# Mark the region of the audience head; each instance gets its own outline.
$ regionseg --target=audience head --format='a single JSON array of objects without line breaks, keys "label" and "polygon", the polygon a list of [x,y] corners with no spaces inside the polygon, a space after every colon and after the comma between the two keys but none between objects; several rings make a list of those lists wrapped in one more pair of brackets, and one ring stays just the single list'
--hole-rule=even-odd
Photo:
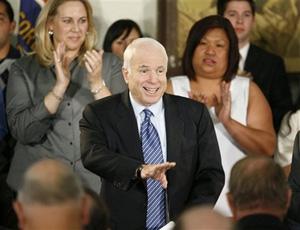
[{"label": "audience head", "polygon": [[14,14],[11,4],[6,0],[0,0],[0,20],[1,24],[0,29],[0,50],[9,45],[10,43],[11,34],[14,32],[15,27]]},{"label": "audience head", "polygon": [[1,16],[6,16],[10,22],[13,22],[14,20],[14,12],[12,7],[10,3],[6,0],[0,0],[0,4],[2,8],[3,5],[3,11],[1,11]]},{"label": "audience head", "polygon": [[207,206],[197,206],[188,209],[184,212],[182,214],[176,222],[176,224],[174,230],[193,230],[195,229],[199,230],[216,229],[228,230],[232,229],[232,224],[229,219],[223,216],[217,212],[213,210],[213,207]]},{"label": "audience head", "polygon": [[87,223],[88,217],[83,187],[81,181],[74,173],[70,167],[56,160],[45,159],[33,164],[25,173],[22,187],[18,192],[17,199],[14,203],[14,208],[17,214],[19,222],[19,227],[22,229],[41,229],[45,228],[52,229],[81,229],[83,225]]},{"label": "audience head", "polygon": [[239,219],[246,215],[261,213],[270,214],[282,218],[286,212],[289,204],[291,192],[290,191],[287,179],[282,168],[270,158],[264,157],[246,157],[235,164],[232,169],[230,175],[228,199],[233,214],[236,219]]},{"label": "audience head", "polygon": [[167,80],[166,76],[168,60],[167,54],[165,48],[157,41],[151,38],[138,38],[131,43],[126,49],[124,53],[124,59],[122,71],[123,71],[124,78],[127,83],[132,96],[136,102],[142,105],[147,106],[154,104],[160,100],[166,89]]},{"label": "audience head", "polygon": [[143,36],[140,28],[137,23],[129,19],[120,19],[112,24],[108,29],[104,39],[103,46],[103,50],[106,52],[111,52],[113,53],[122,59],[123,59],[123,54],[126,47],[134,40]]},{"label": "audience head", "polygon": [[63,42],[67,51],[74,56],[78,56],[81,60],[85,52],[93,48],[96,42],[96,32],[92,15],[92,8],[88,0],[49,0],[41,11],[35,27],[35,51],[41,63],[46,66],[52,65],[54,63],[53,58],[53,51],[57,45],[59,43]]},{"label": "audience head", "polygon": [[[190,80],[194,80],[196,75],[198,72],[204,72],[211,75],[219,75],[228,83],[235,75],[238,69],[239,55],[237,37],[231,24],[228,20],[221,16],[213,15],[204,18],[196,22],[192,27],[187,38],[186,45],[183,56],[183,70]],[[218,64],[213,66],[219,67],[216,69],[210,68],[206,70],[202,63],[208,57]],[[216,55],[213,58],[212,55]],[[218,77],[220,76],[213,76]]]},{"label": "audience head", "polygon": [[255,4],[254,0],[218,0],[217,5],[217,10],[218,14],[223,16],[228,19],[229,19],[234,28],[238,38],[239,43],[239,47],[241,48],[246,45],[249,41],[252,28],[255,22]]},{"label": "audience head", "polygon": [[227,9],[229,3],[234,2],[247,2],[245,3],[249,4],[251,10],[250,12],[254,17],[256,9],[255,2],[254,0],[218,0],[217,3],[217,13],[222,16],[224,16]]},{"label": "audience head", "polygon": [[109,229],[109,224],[108,211],[105,205],[99,195],[99,194],[88,188],[85,188],[85,194],[86,194],[89,211],[89,223],[83,228],[86,230],[105,230]]}]

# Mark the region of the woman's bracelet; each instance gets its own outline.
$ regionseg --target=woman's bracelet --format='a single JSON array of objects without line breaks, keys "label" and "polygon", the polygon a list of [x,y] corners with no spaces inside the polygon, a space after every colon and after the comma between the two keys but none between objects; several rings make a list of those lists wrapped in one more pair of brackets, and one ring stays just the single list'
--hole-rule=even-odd
[{"label": "woman's bracelet", "polygon": [[61,97],[58,95],[52,90],[50,92],[58,101],[62,101],[63,99],[63,97]]},{"label": "woman's bracelet", "polygon": [[90,90],[92,94],[96,95],[97,94],[100,92],[101,92],[102,89],[106,86],[104,81],[102,81],[102,85],[99,87],[95,89],[91,90]]}]

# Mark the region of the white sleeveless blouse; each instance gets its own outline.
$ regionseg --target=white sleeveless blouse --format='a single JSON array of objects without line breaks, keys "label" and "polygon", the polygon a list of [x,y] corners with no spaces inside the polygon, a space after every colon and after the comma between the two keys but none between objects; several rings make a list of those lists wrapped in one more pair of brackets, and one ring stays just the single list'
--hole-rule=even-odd
[{"label": "white sleeveless blouse", "polygon": [[[226,197],[226,193],[228,192],[228,183],[231,169],[236,162],[241,158],[245,157],[245,154],[238,146],[227,131],[221,122],[219,122],[217,116],[216,116],[214,107],[209,109],[211,117],[213,121],[216,134],[219,145],[221,156],[222,164],[225,174],[225,184],[218,200],[214,208],[226,216],[232,216]],[[231,117],[242,124],[247,126],[247,114],[249,95],[249,91],[250,79],[245,77],[236,76],[231,82],[230,88],[232,104],[231,105]],[[191,89],[189,79],[185,76],[178,76],[170,78],[172,85],[174,94],[180,96],[184,97],[188,97],[188,93]]]}]

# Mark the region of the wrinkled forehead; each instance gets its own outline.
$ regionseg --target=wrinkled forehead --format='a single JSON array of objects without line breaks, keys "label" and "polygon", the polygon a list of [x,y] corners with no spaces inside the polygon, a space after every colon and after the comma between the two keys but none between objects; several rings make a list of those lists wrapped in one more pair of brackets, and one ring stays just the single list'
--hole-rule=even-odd
[{"label": "wrinkled forehead", "polygon": [[131,69],[130,68],[134,66],[136,66],[135,67],[143,65],[150,66],[151,68],[155,68],[159,66],[164,66],[167,68],[168,57],[167,56],[165,49],[160,43],[153,39],[149,38],[138,38],[133,41],[125,50],[124,55],[124,60],[123,67]]},{"label": "wrinkled forehead", "polygon": [[139,64],[145,64],[150,63],[154,64],[167,65],[168,58],[166,53],[165,50],[160,47],[158,47],[154,45],[147,45],[143,46],[138,46],[133,49],[132,62],[132,63]]}]

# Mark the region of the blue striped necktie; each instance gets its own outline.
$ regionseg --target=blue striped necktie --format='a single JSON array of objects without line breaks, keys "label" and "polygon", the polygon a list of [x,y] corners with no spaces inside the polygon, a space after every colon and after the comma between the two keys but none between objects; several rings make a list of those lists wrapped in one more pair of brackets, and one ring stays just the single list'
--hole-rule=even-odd
[{"label": "blue striped necktie", "polygon": [[[166,221],[165,193],[165,192],[159,181],[151,179],[147,179],[147,194],[148,198],[147,207],[147,211],[146,226],[147,230],[155,230],[160,228],[165,225]],[[142,146],[145,164],[159,164],[164,162],[162,152],[161,146],[159,138],[157,131],[151,122],[149,118],[153,115],[151,111],[147,109],[144,109],[145,118],[141,125],[141,134]]]}]

